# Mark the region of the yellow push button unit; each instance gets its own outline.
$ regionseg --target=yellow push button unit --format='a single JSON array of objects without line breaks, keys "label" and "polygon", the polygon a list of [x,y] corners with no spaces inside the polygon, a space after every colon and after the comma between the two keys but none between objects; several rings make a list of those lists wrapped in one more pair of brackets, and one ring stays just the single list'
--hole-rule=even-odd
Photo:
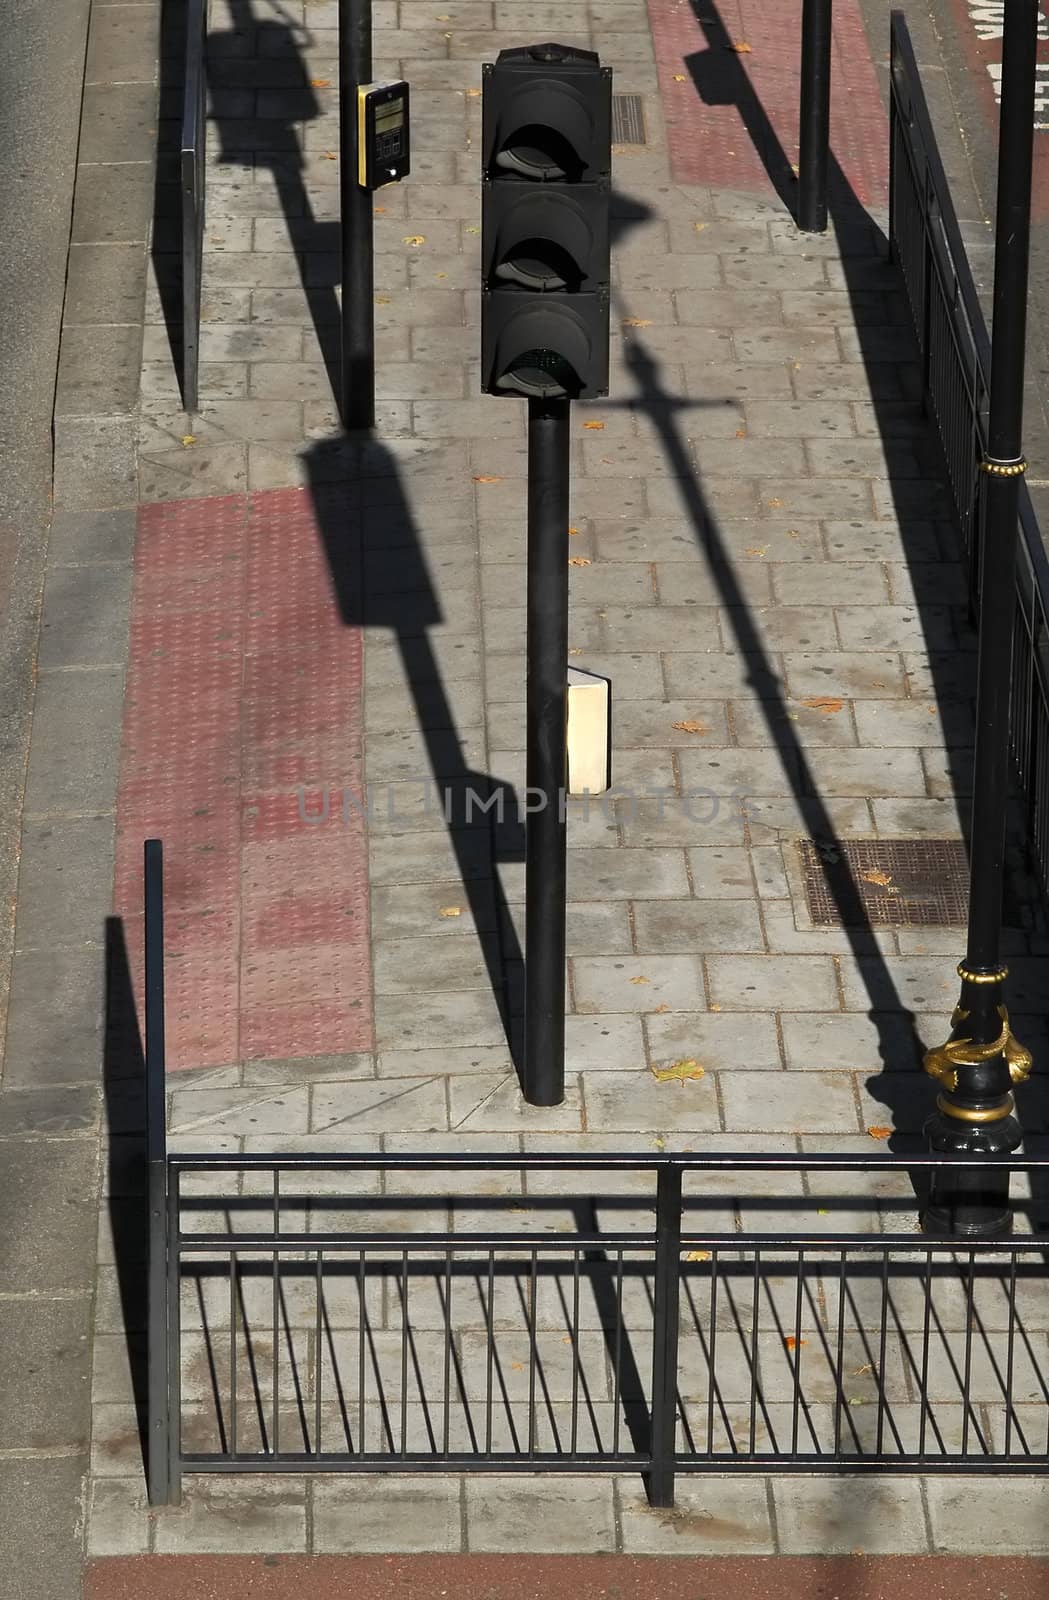
[{"label": "yellow push button unit", "polygon": [[361,187],[373,191],[404,178],[410,171],[409,84],[405,81],[391,81],[358,86],[358,182]]}]

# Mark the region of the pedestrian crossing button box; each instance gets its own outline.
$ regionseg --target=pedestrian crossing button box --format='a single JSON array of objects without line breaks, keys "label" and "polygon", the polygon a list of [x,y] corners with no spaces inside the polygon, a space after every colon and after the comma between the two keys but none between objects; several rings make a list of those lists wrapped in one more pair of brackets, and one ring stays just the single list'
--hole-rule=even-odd
[{"label": "pedestrian crossing button box", "polygon": [[399,80],[358,86],[358,184],[366,190],[372,191],[405,178],[410,170],[410,138],[409,83]]}]

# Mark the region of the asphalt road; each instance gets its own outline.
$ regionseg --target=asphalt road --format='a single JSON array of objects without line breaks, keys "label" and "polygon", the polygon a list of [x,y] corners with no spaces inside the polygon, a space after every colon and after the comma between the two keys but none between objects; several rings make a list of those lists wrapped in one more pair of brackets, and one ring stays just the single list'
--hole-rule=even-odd
[{"label": "asphalt road", "polygon": [[51,428],[90,0],[3,0],[0,16],[3,45],[0,55],[0,1038],[6,1004],[21,799],[31,711],[36,640],[51,491]]}]

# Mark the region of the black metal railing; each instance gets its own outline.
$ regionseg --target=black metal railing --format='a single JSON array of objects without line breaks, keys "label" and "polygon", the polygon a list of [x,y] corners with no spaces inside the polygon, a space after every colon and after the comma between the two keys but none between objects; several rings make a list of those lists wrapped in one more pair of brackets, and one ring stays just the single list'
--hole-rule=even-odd
[{"label": "black metal railing", "polygon": [[[972,608],[978,614],[981,564],[985,531],[984,500],[986,477],[978,468],[985,456],[990,369],[990,341],[937,144],[904,14],[894,11],[891,26],[890,161],[890,246],[902,273],[921,355],[923,400],[937,427],[945,458],[948,482],[962,537]],[[1013,754],[1029,844],[1044,894],[1049,893],[1049,563],[1028,491],[1021,485],[1017,597],[1011,720]]]},{"label": "black metal railing", "polygon": [[[1049,1463],[1049,1313],[1046,1292],[1048,1238],[1033,1234],[990,1243],[914,1235],[915,1187],[948,1158],[724,1154],[197,1154],[168,1150],[165,1137],[161,848],[146,844],[146,1048],[149,1193],[148,1423],[150,1500],[176,1502],[183,1472],[642,1472],[653,1504],[671,1505],[678,1471],[1042,1471]],[[1049,1171],[1048,1158],[974,1163],[1034,1174]],[[897,1232],[884,1223],[892,1211],[904,1213]]]},{"label": "black metal railing", "polygon": [[186,47],[180,151],[182,335],[182,386],[184,410],[196,412],[199,396],[199,358],[205,204],[206,103],[205,51],[206,47],[206,0],[186,0]]}]

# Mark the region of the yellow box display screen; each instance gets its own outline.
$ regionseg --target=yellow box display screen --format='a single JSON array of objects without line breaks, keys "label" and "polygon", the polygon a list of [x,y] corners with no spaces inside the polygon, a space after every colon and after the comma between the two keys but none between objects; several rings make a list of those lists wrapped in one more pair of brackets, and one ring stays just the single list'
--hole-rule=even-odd
[{"label": "yellow box display screen", "polygon": [[361,187],[374,190],[404,178],[410,170],[410,139],[409,84],[403,80],[358,86],[358,181]]}]

